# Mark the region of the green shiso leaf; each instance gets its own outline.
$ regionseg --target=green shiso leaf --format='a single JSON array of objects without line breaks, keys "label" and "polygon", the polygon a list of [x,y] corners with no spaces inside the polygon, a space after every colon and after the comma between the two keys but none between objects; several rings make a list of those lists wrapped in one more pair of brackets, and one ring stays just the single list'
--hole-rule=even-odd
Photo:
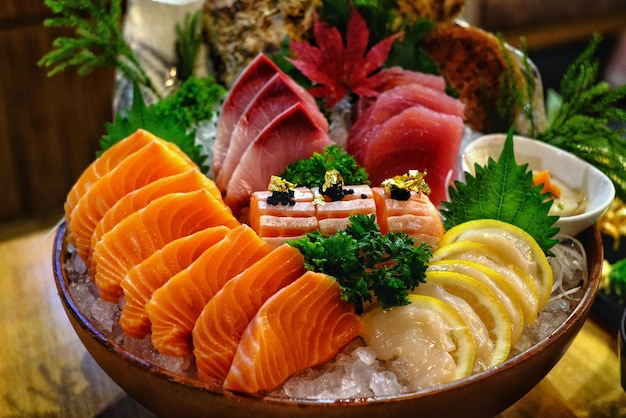
[{"label": "green shiso leaf", "polygon": [[527,164],[518,165],[515,160],[512,128],[508,133],[502,153],[497,162],[490,158],[486,166],[475,165],[475,177],[466,172],[466,184],[456,180],[454,187],[450,187],[450,201],[442,202],[443,208],[441,212],[444,219],[444,226],[446,230],[465,222],[480,219],[496,219],[515,225],[528,232],[537,242],[547,255],[551,255],[550,250],[559,240],[553,238],[559,229],[552,226],[558,220],[558,216],[547,215],[553,202],[542,191],[542,186],[534,186],[532,175]]}]

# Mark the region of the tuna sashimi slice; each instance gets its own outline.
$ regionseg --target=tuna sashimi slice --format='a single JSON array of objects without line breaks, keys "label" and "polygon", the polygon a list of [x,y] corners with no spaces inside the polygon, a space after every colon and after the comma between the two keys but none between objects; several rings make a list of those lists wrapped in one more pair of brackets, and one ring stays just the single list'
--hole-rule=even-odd
[{"label": "tuna sashimi slice", "polygon": [[390,198],[382,187],[374,187],[372,189],[376,205],[376,218],[380,228],[380,232],[384,234],[388,232],[405,232],[416,240],[416,245],[420,245],[423,242],[436,249],[444,231],[443,224],[441,216],[438,210],[427,195],[423,193],[411,192],[411,197],[407,200],[398,200]]},{"label": "tuna sashimi slice", "polygon": [[155,291],[145,307],[152,327],[152,341],[155,348],[164,355],[184,356],[192,353],[192,332],[198,317],[208,302],[227,282],[271,251],[270,247],[247,225],[243,224],[228,233],[223,240],[209,248],[189,266],[177,274],[161,287]]},{"label": "tuna sashimi slice", "polygon": [[372,139],[362,165],[368,173],[372,184],[379,184],[385,179],[406,173],[410,170],[426,171],[427,175],[425,179],[431,189],[430,199],[437,207],[447,196],[447,188],[456,177],[459,151],[464,127],[462,118],[437,112],[421,106],[413,106],[382,124],[376,135]]},{"label": "tuna sashimi slice", "polygon": [[193,330],[193,338],[194,352],[199,378],[204,381],[215,379],[222,381],[225,379],[240,341],[241,336],[254,316],[266,300],[282,288],[291,283],[305,273],[304,259],[299,250],[287,244],[283,244],[249,267],[231,280],[207,303],[199,317]]},{"label": "tuna sashimi slice", "polygon": [[104,216],[108,210],[127,194],[161,178],[182,173],[197,167],[189,163],[187,159],[181,156],[178,148],[173,149],[171,144],[159,139],[155,139],[148,144],[121,161],[118,165],[96,181],[81,198],[72,213],[67,227],[71,231],[70,240],[75,245],[79,255],[84,261],[88,261],[92,248],[92,237],[97,224]]},{"label": "tuna sashimi slice", "polygon": [[274,75],[280,71],[276,65],[265,54],[259,54],[254,60],[249,63],[235,81],[232,86],[229,93],[224,102],[216,127],[216,136],[213,148],[213,172],[218,175],[226,155],[232,131],[247,107],[259,91]]},{"label": "tuna sashimi slice", "polygon": [[73,210],[80,199],[99,178],[106,174],[113,168],[117,166],[124,158],[137,151],[144,146],[153,141],[156,137],[143,129],[139,129],[133,134],[115,144],[104,152],[86,168],[68,193],[64,206],[65,214],[65,219],[68,223]]},{"label": "tuna sashimi slice", "polygon": [[248,147],[244,153],[227,186],[225,198],[226,204],[231,207],[234,213],[238,214],[241,208],[248,205],[252,192],[266,190],[272,175],[279,175],[292,162],[309,157],[315,152],[322,152],[324,148],[332,143],[327,133],[317,125],[302,104],[298,103],[282,113],[267,126]]},{"label": "tuna sashimi slice", "polygon": [[171,241],[209,227],[223,225],[232,229],[240,224],[225,205],[204,189],[192,192],[168,194],[155,200],[142,209],[131,214],[102,236],[94,248],[92,258],[95,269],[94,279],[103,300],[117,302],[123,293],[120,283],[129,270]]},{"label": "tuna sashimi slice", "polygon": [[144,305],[151,299],[153,293],[175,275],[187,267],[209,248],[221,241],[231,229],[224,226],[216,226],[207,228],[174,240],[155,252],[143,261],[129,270],[126,276],[121,280],[120,284],[123,290],[125,300],[119,322],[126,335],[141,339],[147,336],[151,330],[149,319]]},{"label": "tuna sashimi slice", "polygon": [[379,91],[384,91],[398,86],[416,83],[431,88],[444,92],[446,88],[446,83],[444,77],[439,75],[429,74],[405,69],[401,67],[395,66],[383,70],[375,76],[378,82],[377,89]]},{"label": "tuna sashimi slice", "polygon": [[225,190],[230,177],[238,164],[244,152],[261,131],[275,118],[289,108],[297,103],[302,103],[314,122],[324,131],[328,131],[328,123],[324,115],[320,112],[314,99],[310,94],[284,73],[280,72],[274,75],[261,89],[256,96],[252,99],[233,129],[225,157],[216,179],[216,184],[220,189]]},{"label": "tuna sashimi slice", "polygon": [[360,318],[355,314],[354,306],[341,300],[341,293],[339,285],[333,278],[324,274],[309,271],[292,283],[281,289],[263,304],[244,332],[225,381],[222,387],[229,390],[251,393],[274,389],[295,372],[327,362],[360,333],[362,326]]},{"label": "tuna sashimi slice", "polygon": [[107,232],[129,215],[138,210],[143,208],[152,201],[169,193],[194,191],[204,188],[221,201],[221,195],[214,182],[199,171],[196,166],[180,174],[164,177],[156,180],[124,196],[111,207],[97,224],[91,239],[91,248],[95,246],[96,242],[100,240],[103,234]]},{"label": "tuna sashimi slice", "polygon": [[372,135],[370,131],[378,127],[391,117],[399,114],[411,106],[421,105],[433,110],[447,114],[464,117],[464,106],[463,102],[448,95],[444,92],[415,83],[395,87],[380,94],[375,101],[356,121],[349,132],[346,148],[349,153],[354,156],[357,161],[362,161],[367,152],[367,148]]}]

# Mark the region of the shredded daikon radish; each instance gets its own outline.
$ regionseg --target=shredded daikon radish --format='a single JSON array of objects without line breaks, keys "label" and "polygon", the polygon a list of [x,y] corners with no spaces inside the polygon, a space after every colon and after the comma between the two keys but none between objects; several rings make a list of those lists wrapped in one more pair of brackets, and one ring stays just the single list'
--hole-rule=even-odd
[{"label": "shredded daikon radish", "polygon": [[576,292],[587,283],[588,279],[587,259],[585,251],[581,242],[575,238],[569,237],[562,237],[560,243],[551,249],[555,257],[548,258],[553,271],[553,283],[551,300],[557,299],[568,296]]}]

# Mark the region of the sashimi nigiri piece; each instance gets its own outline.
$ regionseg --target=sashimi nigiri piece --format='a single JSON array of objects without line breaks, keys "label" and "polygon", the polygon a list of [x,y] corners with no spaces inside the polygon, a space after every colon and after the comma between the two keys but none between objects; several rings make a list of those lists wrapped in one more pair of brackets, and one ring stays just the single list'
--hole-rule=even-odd
[{"label": "sashimi nigiri piece", "polygon": [[319,109],[313,97],[292,79],[282,72],[278,72],[262,87],[258,93],[250,102],[233,129],[223,163],[215,180],[217,185],[220,189],[225,190],[231,175],[240,161],[241,157],[247,148],[257,136],[272,120],[290,107],[297,103],[302,103],[314,122],[324,131],[328,131],[328,122]]},{"label": "sashimi nigiri piece", "polygon": [[414,170],[426,171],[428,176],[428,183],[431,189],[430,199],[437,207],[447,196],[447,189],[456,176],[460,144],[463,134],[464,127],[462,118],[434,111],[422,106],[413,106],[383,123],[376,136],[371,140],[366,157],[360,163],[368,173],[372,184],[379,184],[386,179]]},{"label": "sashimi nigiri piece", "polygon": [[384,188],[380,187],[372,188],[374,198],[376,202],[376,218],[380,228],[380,232],[384,234],[388,232],[405,232],[416,240],[416,245],[420,245],[423,242],[436,249],[444,231],[441,215],[428,196],[424,193],[411,191],[411,197],[407,200],[399,200],[389,197],[385,192]]},{"label": "sashimi nigiri piece", "polygon": [[72,212],[68,227],[71,232],[69,239],[76,247],[78,254],[84,261],[88,261],[92,249],[91,247],[92,237],[97,224],[109,209],[127,194],[161,178],[185,172],[195,167],[188,160],[171,149],[164,140],[154,139],[153,141],[121,161],[118,165],[96,181],[82,197]]},{"label": "sashimi nigiri piece", "polygon": [[188,267],[177,274],[155,292],[145,306],[152,328],[152,341],[155,348],[164,355],[184,356],[192,352],[192,331],[198,317],[210,299],[231,279],[270,252],[271,248],[247,225],[243,224],[228,233],[224,239],[207,250]]},{"label": "sashimi nigiri piece", "polygon": [[119,321],[125,334],[131,337],[141,339],[150,333],[150,322],[144,306],[150,299],[153,293],[176,274],[187,267],[209,248],[222,240],[231,229],[224,226],[216,226],[204,229],[172,241],[129,270],[120,283],[123,290],[125,300]]},{"label": "sashimi nigiri piece", "polygon": [[294,189],[293,205],[273,204],[268,203],[267,199],[273,194],[269,191],[261,191],[253,193],[250,200],[249,223],[258,235],[275,248],[289,239],[296,239],[319,228],[319,224],[316,215],[316,206],[313,202],[313,193],[310,188],[298,187]]},{"label": "sashimi nigiri piece", "polygon": [[248,64],[234,82],[223,104],[217,124],[216,129],[216,136],[213,148],[213,170],[216,176],[218,175],[227,152],[232,132],[237,122],[251,101],[270,78],[280,71],[276,65],[265,55],[261,53],[253,60]]},{"label": "sashimi nigiri piece", "polygon": [[169,193],[182,192],[187,192],[201,189],[205,189],[211,193],[217,200],[222,201],[221,195],[214,182],[199,171],[197,167],[193,167],[187,171],[182,173],[164,177],[156,180],[124,196],[111,207],[97,224],[91,239],[91,246],[94,247],[96,242],[99,241],[103,234],[107,232],[130,214],[144,207],[152,201]]},{"label": "sashimi nigiri piece", "polygon": [[231,229],[237,227],[239,223],[225,205],[203,188],[197,191],[182,193],[172,193],[156,199],[145,207],[131,214],[106,233],[102,237],[95,245],[92,258],[95,269],[94,279],[103,300],[117,302],[123,293],[120,283],[129,270],[171,241],[209,227],[223,225]]},{"label": "sashimi nigiri piece", "polygon": [[315,152],[321,153],[325,147],[332,144],[328,134],[315,123],[302,104],[298,103],[275,118],[257,137],[248,147],[244,153],[227,186],[225,197],[225,201],[237,216],[243,206],[248,206],[252,192],[266,190],[272,175],[280,174],[291,162],[310,157]]},{"label": "sashimi nigiri piece", "polygon": [[[321,196],[324,200],[326,204],[318,204],[316,214],[319,224],[319,229],[322,234],[333,234],[340,230],[344,230],[350,223],[348,217],[359,214],[366,214],[368,215],[376,213],[376,206],[370,186],[366,185],[347,185],[342,187],[344,191],[352,191],[352,193],[346,194],[342,200],[333,201],[327,196]],[[316,197],[321,195],[319,188],[312,191]]]},{"label": "sashimi nigiri piece", "polygon": [[223,386],[227,390],[251,393],[274,389],[295,372],[327,362],[360,333],[362,324],[352,305],[342,300],[340,286],[333,278],[325,274],[308,271],[295,281],[280,290],[263,304],[244,332]]},{"label": "sashimi nigiri piece", "polygon": [[149,143],[156,137],[143,129],[139,129],[128,137],[118,142],[105,151],[85,169],[68,194],[64,205],[65,217],[66,222],[69,222],[71,213],[80,199],[98,179],[115,167],[125,158]]},{"label": "sashimi nigiri piece", "polygon": [[228,282],[224,286],[206,305],[198,318],[192,334],[198,377],[205,382],[211,379],[224,380],[231,365],[241,337],[246,328],[254,316],[267,299],[305,273],[304,259],[299,250],[287,244],[283,244],[265,256]]},{"label": "sashimi nigiri piece", "polygon": [[464,118],[464,106],[463,102],[448,95],[444,92],[416,83],[412,83],[392,88],[379,94],[375,101],[356,121],[350,129],[345,149],[358,161],[362,161],[367,153],[367,149],[372,136],[369,131],[380,126],[391,117],[399,114],[411,106],[421,105],[433,110]]}]

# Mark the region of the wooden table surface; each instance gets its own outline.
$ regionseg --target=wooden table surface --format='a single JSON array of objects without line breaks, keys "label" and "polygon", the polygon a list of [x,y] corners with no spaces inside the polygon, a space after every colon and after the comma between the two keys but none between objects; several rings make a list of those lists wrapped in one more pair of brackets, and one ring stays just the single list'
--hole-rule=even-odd
[{"label": "wooden table surface", "polygon": [[[42,231],[0,243],[0,316],[2,323],[0,330],[0,417],[153,417],[153,415],[127,395],[104,373],[83,347],[65,315],[54,284],[52,270],[52,252],[53,232]],[[589,318],[562,359],[544,379],[520,401],[501,414],[499,418],[546,417],[626,417],[626,396],[619,383],[620,376],[616,335],[603,327]]]}]

